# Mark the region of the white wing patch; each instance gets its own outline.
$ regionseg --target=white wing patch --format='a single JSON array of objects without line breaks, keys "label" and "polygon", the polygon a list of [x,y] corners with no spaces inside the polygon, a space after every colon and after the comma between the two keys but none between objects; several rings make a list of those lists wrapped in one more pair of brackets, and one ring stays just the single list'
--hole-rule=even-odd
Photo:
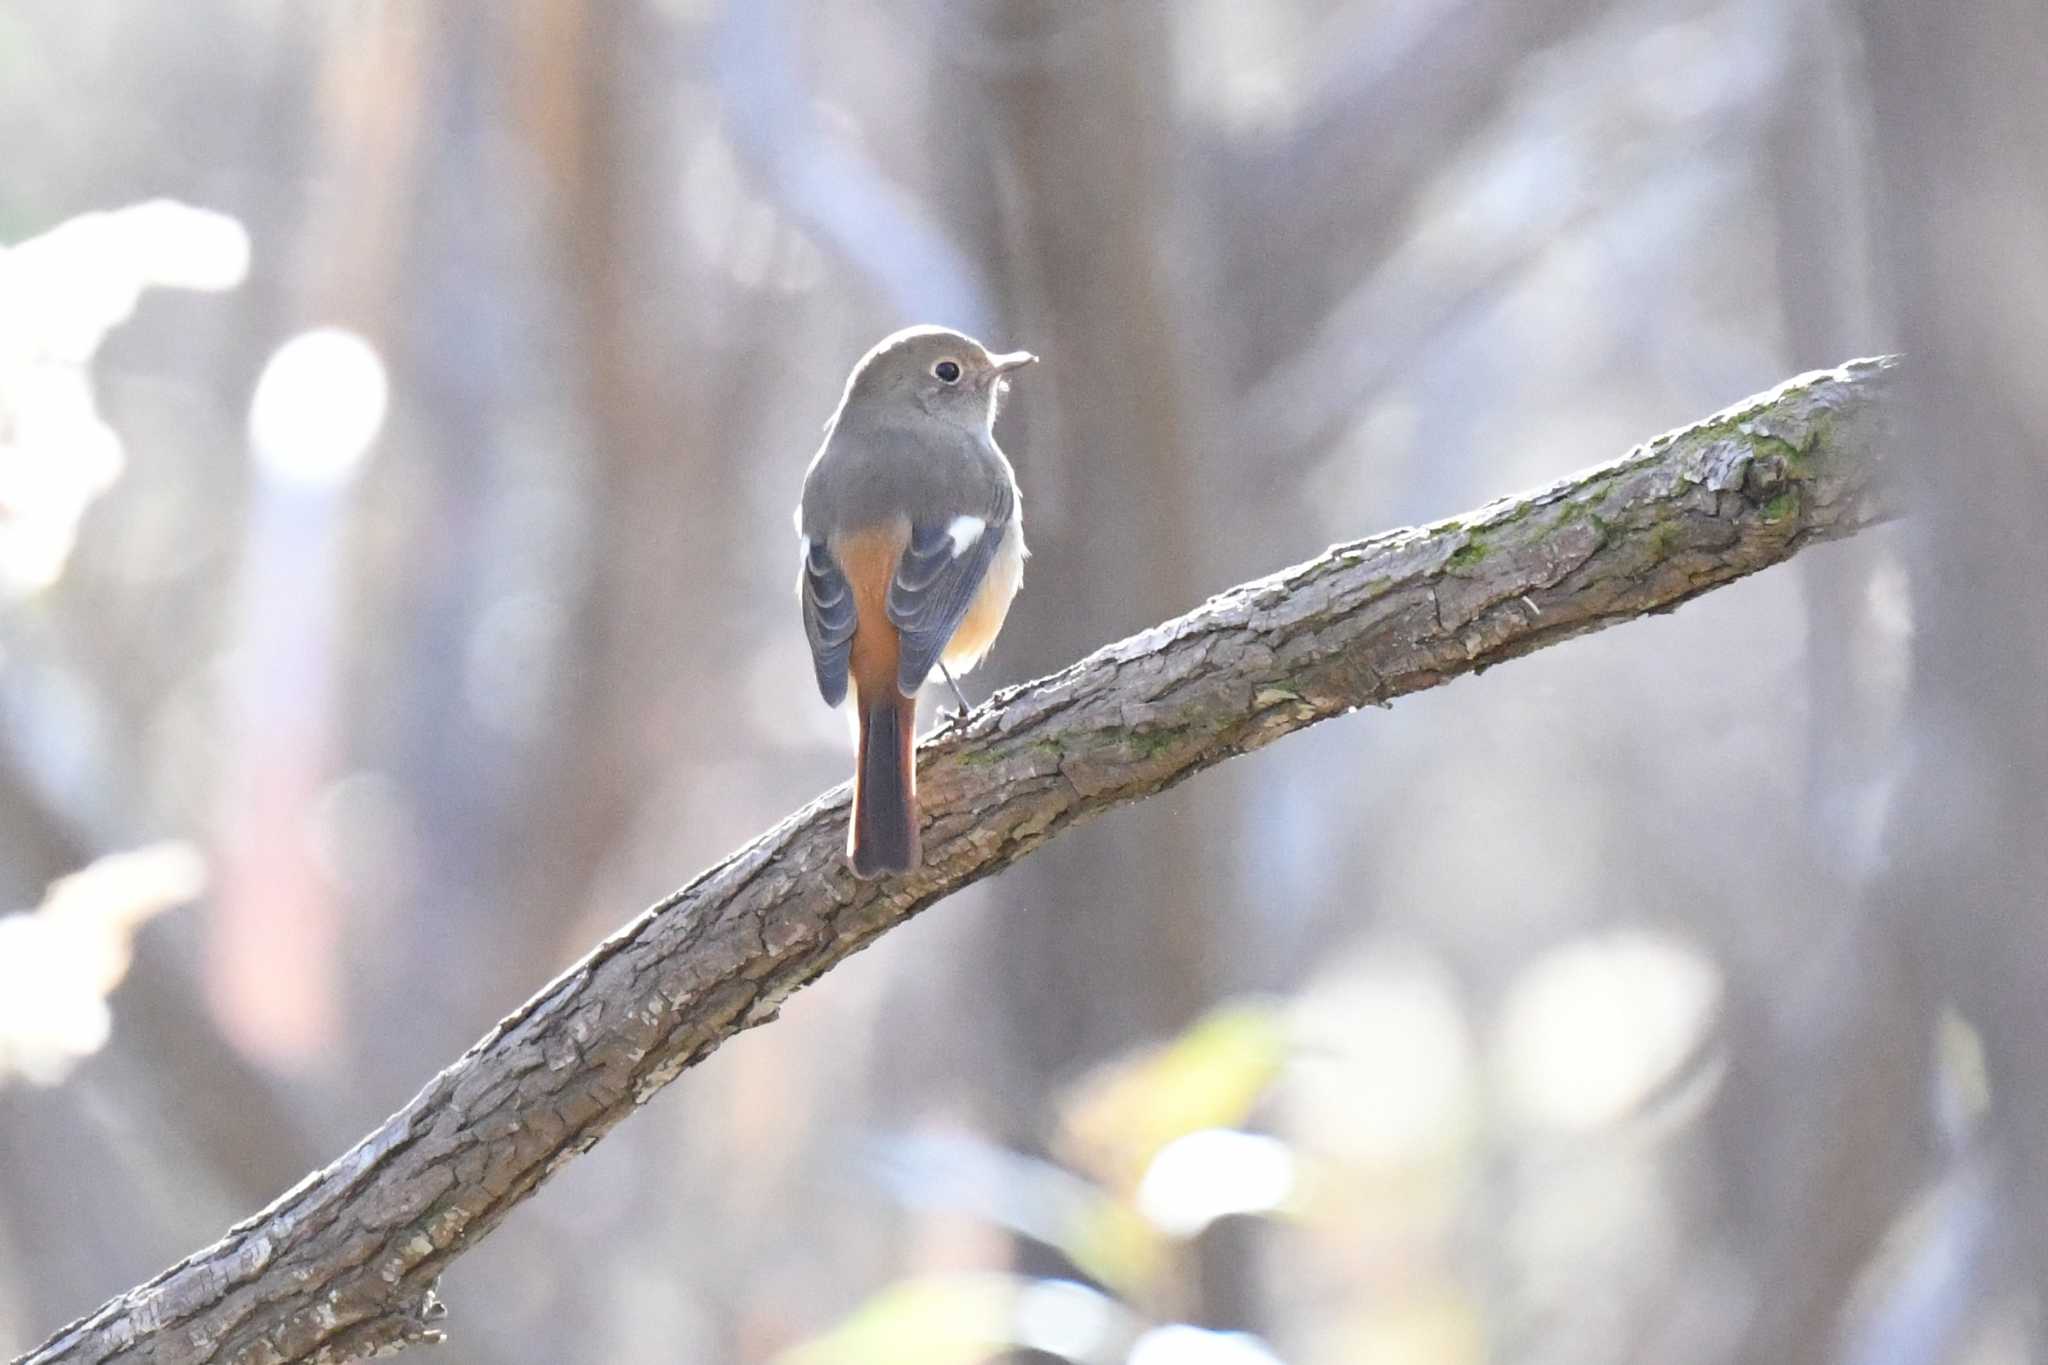
[{"label": "white wing patch", "polygon": [[984,518],[962,514],[953,519],[949,524],[946,532],[951,542],[951,556],[957,559],[977,542],[985,530],[987,524]]}]

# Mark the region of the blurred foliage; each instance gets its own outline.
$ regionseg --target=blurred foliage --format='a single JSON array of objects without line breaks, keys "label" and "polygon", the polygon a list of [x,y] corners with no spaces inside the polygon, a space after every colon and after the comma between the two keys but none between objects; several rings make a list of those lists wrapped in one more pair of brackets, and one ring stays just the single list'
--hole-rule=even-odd
[{"label": "blurred foliage", "polygon": [[130,317],[145,289],[163,287],[218,291],[239,285],[248,271],[249,243],[242,225],[227,216],[169,201],[154,201],[114,211],[83,214],[0,251],[0,589],[15,597],[48,587],[62,573],[86,508],[118,479],[124,462],[121,440],[98,412],[89,367],[109,331]]},{"label": "blurred foliage", "polygon": [[[1062,1167],[962,1135],[915,1135],[882,1145],[885,1182],[914,1206],[947,1208],[1044,1245],[1116,1305],[1085,1298],[1069,1280],[976,1274],[908,1277],[885,1286],[838,1325],[792,1351],[788,1361],[852,1365],[891,1358],[981,1362],[1021,1347],[1079,1362],[1201,1361],[1202,1353],[1174,1354],[1156,1333],[1179,1326],[1169,1314],[1199,1297],[1193,1243],[1224,1217],[1278,1220],[1271,1236],[1297,1243],[1275,1260],[1315,1260],[1336,1298],[1310,1359],[1474,1363],[1488,1358],[1488,1335],[1479,1306],[1462,1286],[1454,1240],[1474,1201],[1486,1151],[1468,1140],[1463,1115],[1484,1088],[1511,1106],[1553,1091],[1569,1102],[1586,1059],[1556,1052],[1559,1031],[1602,1050],[1591,1071],[1599,1115],[1564,1109],[1567,1130],[1610,1131],[1645,1099],[1670,1089],[1711,1029],[1700,1008],[1702,962],[1675,945],[1625,941],[1574,945],[1531,967],[1502,1017],[1493,1077],[1429,1049],[1433,1016],[1457,1027],[1438,968],[1421,955],[1387,948],[1348,960],[1293,1001],[1253,998],[1223,1002],[1172,1038],[1101,1065],[1055,1099]],[[1432,1107],[1406,1073],[1415,1059],[1442,1072],[1451,1089]],[[1067,1347],[1041,1319],[1089,1322]],[[1260,1114],[1275,1131],[1254,1134],[1238,1127]],[[1322,1122],[1334,1108],[1373,1121]],[[1526,1121],[1549,1124],[1552,1109],[1537,1106]],[[1603,1036],[1585,1034],[1589,1012]],[[1049,1299],[1031,1294],[1068,1285]]]},{"label": "blurred foliage", "polygon": [[199,897],[205,886],[205,865],[197,850],[183,843],[167,843],[104,857],[52,884],[41,905],[34,910],[0,915],[0,1088],[16,1077],[44,1087],[59,1083],[80,1060],[104,1046],[112,1027],[107,999],[131,967],[133,935],[153,916]]},{"label": "blurred foliage", "polygon": [[778,1358],[789,1365],[975,1365],[1018,1343],[1012,1327],[1018,1302],[1028,1283],[1017,1277],[985,1273],[907,1278],[884,1287],[834,1329]]},{"label": "blurred foliage", "polygon": [[1077,1085],[1060,1105],[1055,1149],[1069,1162],[1125,1196],[1134,1192],[1159,1153],[1174,1140],[1203,1129],[1233,1126],[1242,1122],[1278,1072],[1283,1060],[1284,1033],[1281,1009],[1273,1002],[1242,1001],[1209,1012],[1170,1042],[1106,1065]]},{"label": "blurred foliage", "polygon": [[[889,1144],[891,1183],[926,1205],[952,1191],[971,1202],[968,1211],[1046,1245],[1115,1300],[1071,1280],[980,1274],[906,1277],[882,1288],[838,1325],[782,1357],[790,1365],[855,1365],[898,1360],[948,1365],[992,1359],[1016,1347],[1080,1362],[1250,1361],[1253,1338],[1228,1355],[1158,1332],[1181,1324],[1146,1320],[1187,1296],[1190,1265],[1180,1244],[1221,1215],[1274,1213],[1290,1191],[1288,1180],[1268,1181],[1260,1199],[1235,1196],[1230,1186],[1249,1164],[1236,1144],[1265,1143],[1285,1153],[1280,1141],[1218,1128],[1247,1118],[1278,1074],[1286,1053],[1286,1020],[1276,1001],[1227,1001],[1170,1040],[1106,1064],[1076,1084],[1058,1106],[1074,1171],[958,1136],[941,1142],[927,1137]],[[1160,1167],[1177,1164],[1188,1168],[1160,1186]],[[972,1179],[959,1178],[968,1163],[977,1168]]]}]

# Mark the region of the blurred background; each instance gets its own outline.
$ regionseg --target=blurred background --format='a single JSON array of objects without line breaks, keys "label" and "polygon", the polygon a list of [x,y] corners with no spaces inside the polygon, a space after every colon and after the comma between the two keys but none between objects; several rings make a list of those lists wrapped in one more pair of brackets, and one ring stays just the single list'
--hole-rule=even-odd
[{"label": "blurred background", "polygon": [[1915,518],[1698,601],[1279,745],[1091,825],[903,929],[722,1050],[545,1189],[447,1276],[451,1362],[1293,1363],[2038,1361],[2048,1240],[2048,735],[2042,316],[2048,316],[2048,27],[2036,0],[1259,0],[446,0],[434,4],[10,0],[0,14],[0,883],[0,1355],[12,1354],[203,1243],[348,1146],[541,983],[650,901],[850,772],[844,722],[816,699],[795,606],[789,508],[849,364],[883,332],[929,320],[1042,354],[1003,415],[1036,550],[1009,630],[969,694],[1024,679],[1335,541],[1453,513],[1581,468],[1803,369],[1906,346],[1915,390],[1901,450]]}]

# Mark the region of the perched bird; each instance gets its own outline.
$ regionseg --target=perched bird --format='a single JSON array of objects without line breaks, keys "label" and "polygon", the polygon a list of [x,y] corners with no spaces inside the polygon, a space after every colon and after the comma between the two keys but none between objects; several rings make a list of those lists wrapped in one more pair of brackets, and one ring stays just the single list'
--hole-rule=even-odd
[{"label": "perched bird", "polygon": [[911,870],[921,859],[913,757],[915,697],[936,664],[948,680],[978,664],[996,638],[1021,580],[1026,551],[1017,481],[991,430],[1009,375],[1037,358],[1025,351],[993,355],[974,339],[943,328],[919,325],[885,337],[856,363],[805,479],[797,520],[802,556],[798,592],[819,690],[828,705],[839,706],[852,686],[859,748],[847,852],[855,874],[864,878]]}]

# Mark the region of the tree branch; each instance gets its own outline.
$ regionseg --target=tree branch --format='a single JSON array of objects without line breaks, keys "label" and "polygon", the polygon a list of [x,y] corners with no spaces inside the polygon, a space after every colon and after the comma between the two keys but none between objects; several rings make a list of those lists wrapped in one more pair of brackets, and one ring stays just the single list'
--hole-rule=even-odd
[{"label": "tree branch", "polygon": [[1889,516],[1882,479],[1891,429],[1894,361],[1865,361],[1805,376],[1591,471],[1458,518],[1335,547],[1316,559],[1221,594],[1190,613],[1110,646],[1054,675],[1005,692],[920,749],[928,864],[915,875],[871,884],[852,880],[841,859],[848,792],[843,786],[796,813],[619,931],[506,1019],[351,1151],[206,1249],[68,1327],[20,1361],[262,1365],[341,1361],[438,1337],[437,1275],[541,1183],[728,1036],[771,1019],[785,997],[931,903],[1014,862],[1066,828],[1329,717],[1421,690],[1569,637],[1661,610]]}]

